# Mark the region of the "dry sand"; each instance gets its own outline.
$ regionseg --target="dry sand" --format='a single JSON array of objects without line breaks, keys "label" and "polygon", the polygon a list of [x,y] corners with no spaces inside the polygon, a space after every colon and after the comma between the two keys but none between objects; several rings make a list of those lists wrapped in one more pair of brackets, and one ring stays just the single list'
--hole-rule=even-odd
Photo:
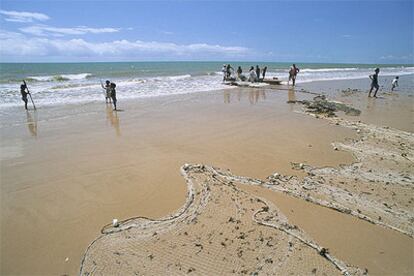
[{"label": "dry sand", "polygon": [[[175,272],[202,274],[238,273],[297,274],[334,274],[347,271],[362,274],[366,268],[374,274],[393,273],[413,273],[412,206],[412,180],[401,182],[405,174],[412,177],[412,134],[348,121],[315,119],[300,112],[300,106],[286,104],[286,100],[311,98],[311,94],[295,92],[291,89],[278,91],[266,89],[235,89],[224,91],[141,100],[125,104],[124,111],[116,114],[97,105],[90,105],[80,112],[72,112],[70,107],[61,111],[51,109],[44,112],[41,119],[17,118],[16,123],[2,127],[1,198],[1,274],[77,274],[82,253],[102,226],[115,218],[146,217],[154,219],[129,220],[117,228],[106,227],[103,231],[130,229],[99,237],[86,253],[81,271],[108,274],[156,273]],[[188,190],[178,169],[185,163],[201,163],[231,170],[232,174],[204,166],[188,166],[182,172],[193,190],[194,198],[186,196]],[[373,169],[367,165],[383,166],[378,151],[389,153],[385,167],[392,175],[384,178],[383,171]],[[403,166],[392,164],[396,153],[405,153],[407,158],[395,161]],[[373,184],[382,188],[380,192],[370,193]],[[372,152],[366,159],[358,150]],[[290,162],[306,164],[300,170]],[[281,175],[264,180],[276,171]],[[308,213],[324,215],[313,215],[313,220],[306,219]],[[392,141],[376,145],[391,136]],[[235,175],[245,175],[249,178],[240,178]],[[342,211],[337,212],[319,205]]]}]

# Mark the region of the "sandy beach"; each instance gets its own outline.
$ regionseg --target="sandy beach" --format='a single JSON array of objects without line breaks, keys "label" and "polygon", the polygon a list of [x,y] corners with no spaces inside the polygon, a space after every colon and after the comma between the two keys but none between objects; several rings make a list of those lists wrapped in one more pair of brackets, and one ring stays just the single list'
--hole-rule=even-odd
[{"label": "sandy beach", "polygon": [[[236,88],[198,93],[119,101],[121,111],[115,112],[102,102],[77,105],[50,106],[26,113],[15,110],[1,115],[1,275],[43,274],[54,275],[94,274],[103,275],[179,274],[216,275],[220,274],[307,275],[365,274],[376,275],[409,275],[414,273],[413,238],[413,168],[414,152],[412,92],[401,94],[384,91],[379,99],[367,99],[364,81],[317,82],[299,85],[295,90],[285,86],[259,88]],[[312,101],[316,94],[326,95],[329,100],[339,101],[362,111],[360,116],[348,116],[339,111],[334,119],[307,113],[303,105],[286,101]],[[121,221],[118,227],[111,227],[113,217]]]}]

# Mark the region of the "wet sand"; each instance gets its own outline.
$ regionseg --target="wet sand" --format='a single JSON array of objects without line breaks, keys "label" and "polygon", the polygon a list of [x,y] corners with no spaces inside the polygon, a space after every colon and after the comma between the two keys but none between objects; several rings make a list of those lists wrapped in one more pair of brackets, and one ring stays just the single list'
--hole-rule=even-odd
[{"label": "wet sand", "polygon": [[355,131],[298,113],[299,107],[286,104],[289,98],[309,98],[311,95],[288,91],[233,89],[224,91],[136,100],[127,103],[120,100],[119,106],[125,111],[114,113],[102,103],[77,106],[39,108],[37,114],[23,112],[15,110],[13,114],[2,114],[1,165],[1,274],[78,274],[81,257],[89,243],[97,236],[102,226],[117,218],[121,220],[137,216],[157,218],[171,214],[182,206],[186,200],[187,188],[178,169],[185,163],[201,163],[229,169],[234,173],[263,179],[274,172],[304,176],[305,172],[292,169],[291,162],[303,163],[318,167],[348,164],[354,160],[350,153],[334,150],[331,143],[355,136]]},{"label": "wet sand", "polygon": [[367,98],[370,85],[369,78],[363,79],[328,81],[322,81],[310,83],[299,84],[298,90],[302,89],[313,92],[320,93],[326,95],[332,99],[348,104],[362,111],[360,116],[356,118],[350,117],[345,117],[349,120],[360,120],[366,123],[381,126],[386,126],[410,132],[414,132],[414,79],[411,75],[399,77],[404,85],[391,92],[391,82],[394,77],[386,76],[380,76],[381,82],[381,86],[377,95],[379,98]]}]

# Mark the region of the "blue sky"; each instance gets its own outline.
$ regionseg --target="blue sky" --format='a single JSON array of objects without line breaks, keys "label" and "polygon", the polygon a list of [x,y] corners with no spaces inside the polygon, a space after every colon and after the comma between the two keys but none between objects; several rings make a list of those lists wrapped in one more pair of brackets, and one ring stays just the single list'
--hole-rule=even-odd
[{"label": "blue sky", "polygon": [[2,0],[0,6],[0,57],[3,62],[28,61],[57,62],[62,61],[137,61],[160,60],[220,60],[300,62],[391,63],[414,63],[413,1],[222,1],[61,1],[6,1]]}]

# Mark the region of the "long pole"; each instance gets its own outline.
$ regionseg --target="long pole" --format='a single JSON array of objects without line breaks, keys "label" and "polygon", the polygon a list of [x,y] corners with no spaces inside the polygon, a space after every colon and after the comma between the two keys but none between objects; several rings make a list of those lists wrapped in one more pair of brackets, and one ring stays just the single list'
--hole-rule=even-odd
[{"label": "long pole", "polygon": [[36,107],[33,100],[30,92],[24,79],[23,81],[24,85],[25,85],[30,98],[34,108],[35,111],[36,109]]}]

